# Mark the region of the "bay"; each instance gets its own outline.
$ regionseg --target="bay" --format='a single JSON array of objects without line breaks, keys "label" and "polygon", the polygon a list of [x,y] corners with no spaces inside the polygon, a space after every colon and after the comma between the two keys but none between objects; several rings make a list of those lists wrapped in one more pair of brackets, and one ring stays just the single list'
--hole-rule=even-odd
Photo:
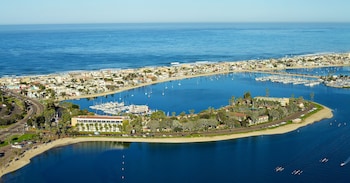
[{"label": "bay", "polygon": [[[300,96],[308,100],[313,91],[315,101],[333,109],[334,117],[289,133],[278,135],[250,137],[241,139],[204,143],[175,144],[129,143],[98,142],[80,143],[52,149],[32,159],[31,163],[15,172],[2,176],[0,182],[159,182],[336,182],[350,182],[349,166],[340,167],[340,163],[350,157],[349,108],[350,98],[348,89],[331,88],[321,85],[312,88],[298,85],[256,82],[253,78],[260,75],[241,73],[196,78],[157,84],[91,100],[83,99],[71,101],[87,109],[91,104],[112,101],[124,101],[131,104],[146,104],[155,109],[179,113],[193,109],[198,112],[211,106],[216,108],[226,105],[231,96],[240,96],[248,90],[254,96],[265,95],[267,87],[271,96],[281,97]],[[234,61],[250,59],[277,58],[286,56],[330,52],[348,52],[350,48],[350,24],[329,24],[325,23],[307,24],[295,24],[110,24],[88,25],[44,25],[0,26],[0,75],[30,75],[45,74],[75,70],[91,70],[111,68],[129,68],[167,65],[171,62],[178,61],[184,63],[200,61],[212,61],[217,62],[229,60]],[[344,74],[348,73],[349,67],[344,67],[333,72]],[[304,170],[300,176],[295,176],[290,173],[296,169]],[[276,173],[275,166],[285,166],[285,171]],[[310,71],[327,73],[331,72],[325,68]],[[326,156],[330,161],[324,164],[318,161]],[[151,91],[153,95],[149,96],[144,94]],[[289,72],[300,72],[293,70]]]}]

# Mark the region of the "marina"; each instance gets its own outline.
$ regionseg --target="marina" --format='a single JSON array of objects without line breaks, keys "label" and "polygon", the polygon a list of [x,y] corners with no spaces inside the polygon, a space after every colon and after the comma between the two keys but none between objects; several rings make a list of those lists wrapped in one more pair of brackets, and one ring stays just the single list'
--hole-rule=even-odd
[{"label": "marina", "polygon": [[313,79],[309,78],[284,76],[276,75],[269,75],[271,76],[267,76],[259,77],[255,78],[256,81],[264,82],[268,81],[273,82],[286,84],[301,85],[312,87],[318,85],[322,83],[322,80],[320,79]]},{"label": "marina", "polygon": [[96,110],[102,111],[104,113],[112,115],[119,115],[124,113],[139,114],[143,115],[150,114],[152,112],[147,105],[125,105],[124,102],[106,102],[108,103],[99,104],[90,106],[91,109]]}]

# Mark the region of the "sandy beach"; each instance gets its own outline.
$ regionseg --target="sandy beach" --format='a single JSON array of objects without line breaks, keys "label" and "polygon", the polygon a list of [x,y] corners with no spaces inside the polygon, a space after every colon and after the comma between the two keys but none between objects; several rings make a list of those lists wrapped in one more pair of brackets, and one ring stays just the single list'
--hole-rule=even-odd
[{"label": "sandy beach", "polygon": [[300,123],[296,123],[290,124],[276,128],[250,132],[237,134],[231,134],[216,136],[204,137],[193,137],[173,138],[169,137],[165,138],[138,138],[130,137],[126,138],[98,137],[90,137],[68,138],[64,138],[45,144],[39,146],[35,149],[31,149],[25,153],[23,157],[18,160],[11,163],[7,167],[3,166],[0,172],[0,177],[6,174],[17,170],[26,165],[30,163],[30,159],[50,149],[57,147],[81,142],[98,141],[104,141],[127,142],[134,142],[157,143],[192,143],[207,142],[227,140],[248,137],[266,135],[282,134],[293,131],[302,127],[324,119],[331,118],[333,117],[332,110],[324,106],[324,108],[316,113],[310,116]]}]

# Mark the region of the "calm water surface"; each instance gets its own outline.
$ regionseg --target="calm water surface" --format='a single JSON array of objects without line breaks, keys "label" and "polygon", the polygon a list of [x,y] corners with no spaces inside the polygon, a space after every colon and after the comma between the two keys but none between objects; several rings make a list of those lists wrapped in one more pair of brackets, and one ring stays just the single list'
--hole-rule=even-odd
[{"label": "calm water surface", "polygon": [[[334,110],[334,118],[325,120],[286,134],[254,137],[216,142],[203,143],[173,144],[127,143],[99,142],[81,143],[53,149],[34,158],[32,163],[21,169],[4,177],[4,182],[60,182],[177,182],[281,182],[350,182],[349,166],[340,167],[340,163],[346,160],[350,155],[350,135],[349,131],[350,119],[347,114],[350,110],[349,106],[344,104],[350,103],[349,90],[329,88],[322,85],[310,88],[305,86],[258,82],[254,80],[255,75],[247,74],[230,74],[181,80],[181,85],[178,85],[164,95],[160,93],[166,84],[170,85],[179,81],[158,84],[106,97],[101,97],[91,101],[84,99],[72,101],[84,107],[95,102],[118,100],[133,93],[135,98],[131,97],[123,98],[131,103],[140,103],[147,102],[151,106],[155,100],[161,110],[171,109],[177,112],[188,109],[205,110],[210,103],[214,107],[219,107],[228,103],[228,99],[233,95],[238,96],[249,90],[253,96],[264,95],[267,87],[272,96],[289,96],[293,94],[297,97],[302,96],[308,100],[311,92],[315,92],[315,100],[330,107]],[[295,176],[290,173],[296,169],[300,169],[304,171],[301,176]],[[273,170],[277,166],[285,166],[285,171],[277,173]],[[151,97],[144,96],[144,91],[152,89],[153,93]],[[318,161],[325,157],[329,158],[329,162],[323,164]],[[181,105],[180,99],[188,101]],[[197,106],[197,100],[203,103]]]},{"label": "calm water surface", "polygon": [[[270,96],[280,97],[301,96],[308,100],[313,91],[315,101],[333,108],[334,117],[286,134],[254,137],[208,143],[168,144],[95,142],[75,144],[50,150],[32,159],[32,163],[17,171],[4,176],[0,182],[34,182],[38,183],[51,182],[131,182],[291,182],[350,182],[350,164],[340,168],[340,163],[350,158],[350,113],[350,90],[331,88],[320,85],[312,88],[298,85],[285,85],[274,83],[255,82],[253,74],[242,73],[196,78],[157,84],[91,100],[84,99],[71,101],[88,110],[90,105],[111,101],[123,101],[128,104],[147,104],[153,109],[179,113],[183,111],[187,113],[193,108],[197,113],[210,107],[217,108],[227,105],[231,96],[241,97],[248,90],[255,96],[264,96],[268,87]],[[98,25],[46,25],[0,26],[0,76],[9,75],[21,75],[44,74],[77,70],[91,70],[111,68],[130,68],[167,65],[171,62],[189,63],[199,61],[233,61],[250,59],[277,58],[287,56],[309,54],[324,52],[348,52],[350,48],[350,24],[102,24]],[[317,69],[296,72],[334,73],[349,74],[349,67],[332,70]],[[299,176],[294,176],[290,173],[297,168],[305,171]],[[285,166],[285,171],[277,173],[273,170],[277,166]],[[318,161],[326,156],[330,161],[324,164]]]}]

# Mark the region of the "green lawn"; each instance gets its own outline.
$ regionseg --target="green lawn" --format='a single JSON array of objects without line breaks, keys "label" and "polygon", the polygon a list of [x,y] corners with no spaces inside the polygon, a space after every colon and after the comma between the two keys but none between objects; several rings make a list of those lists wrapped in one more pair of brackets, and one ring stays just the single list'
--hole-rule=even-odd
[{"label": "green lawn", "polygon": [[31,140],[35,138],[37,135],[35,134],[25,134],[20,136],[16,135],[11,137],[11,143],[19,142],[18,143],[28,140]]},{"label": "green lawn", "polygon": [[7,141],[1,141],[0,143],[0,147],[3,147],[9,144],[8,143]]}]

